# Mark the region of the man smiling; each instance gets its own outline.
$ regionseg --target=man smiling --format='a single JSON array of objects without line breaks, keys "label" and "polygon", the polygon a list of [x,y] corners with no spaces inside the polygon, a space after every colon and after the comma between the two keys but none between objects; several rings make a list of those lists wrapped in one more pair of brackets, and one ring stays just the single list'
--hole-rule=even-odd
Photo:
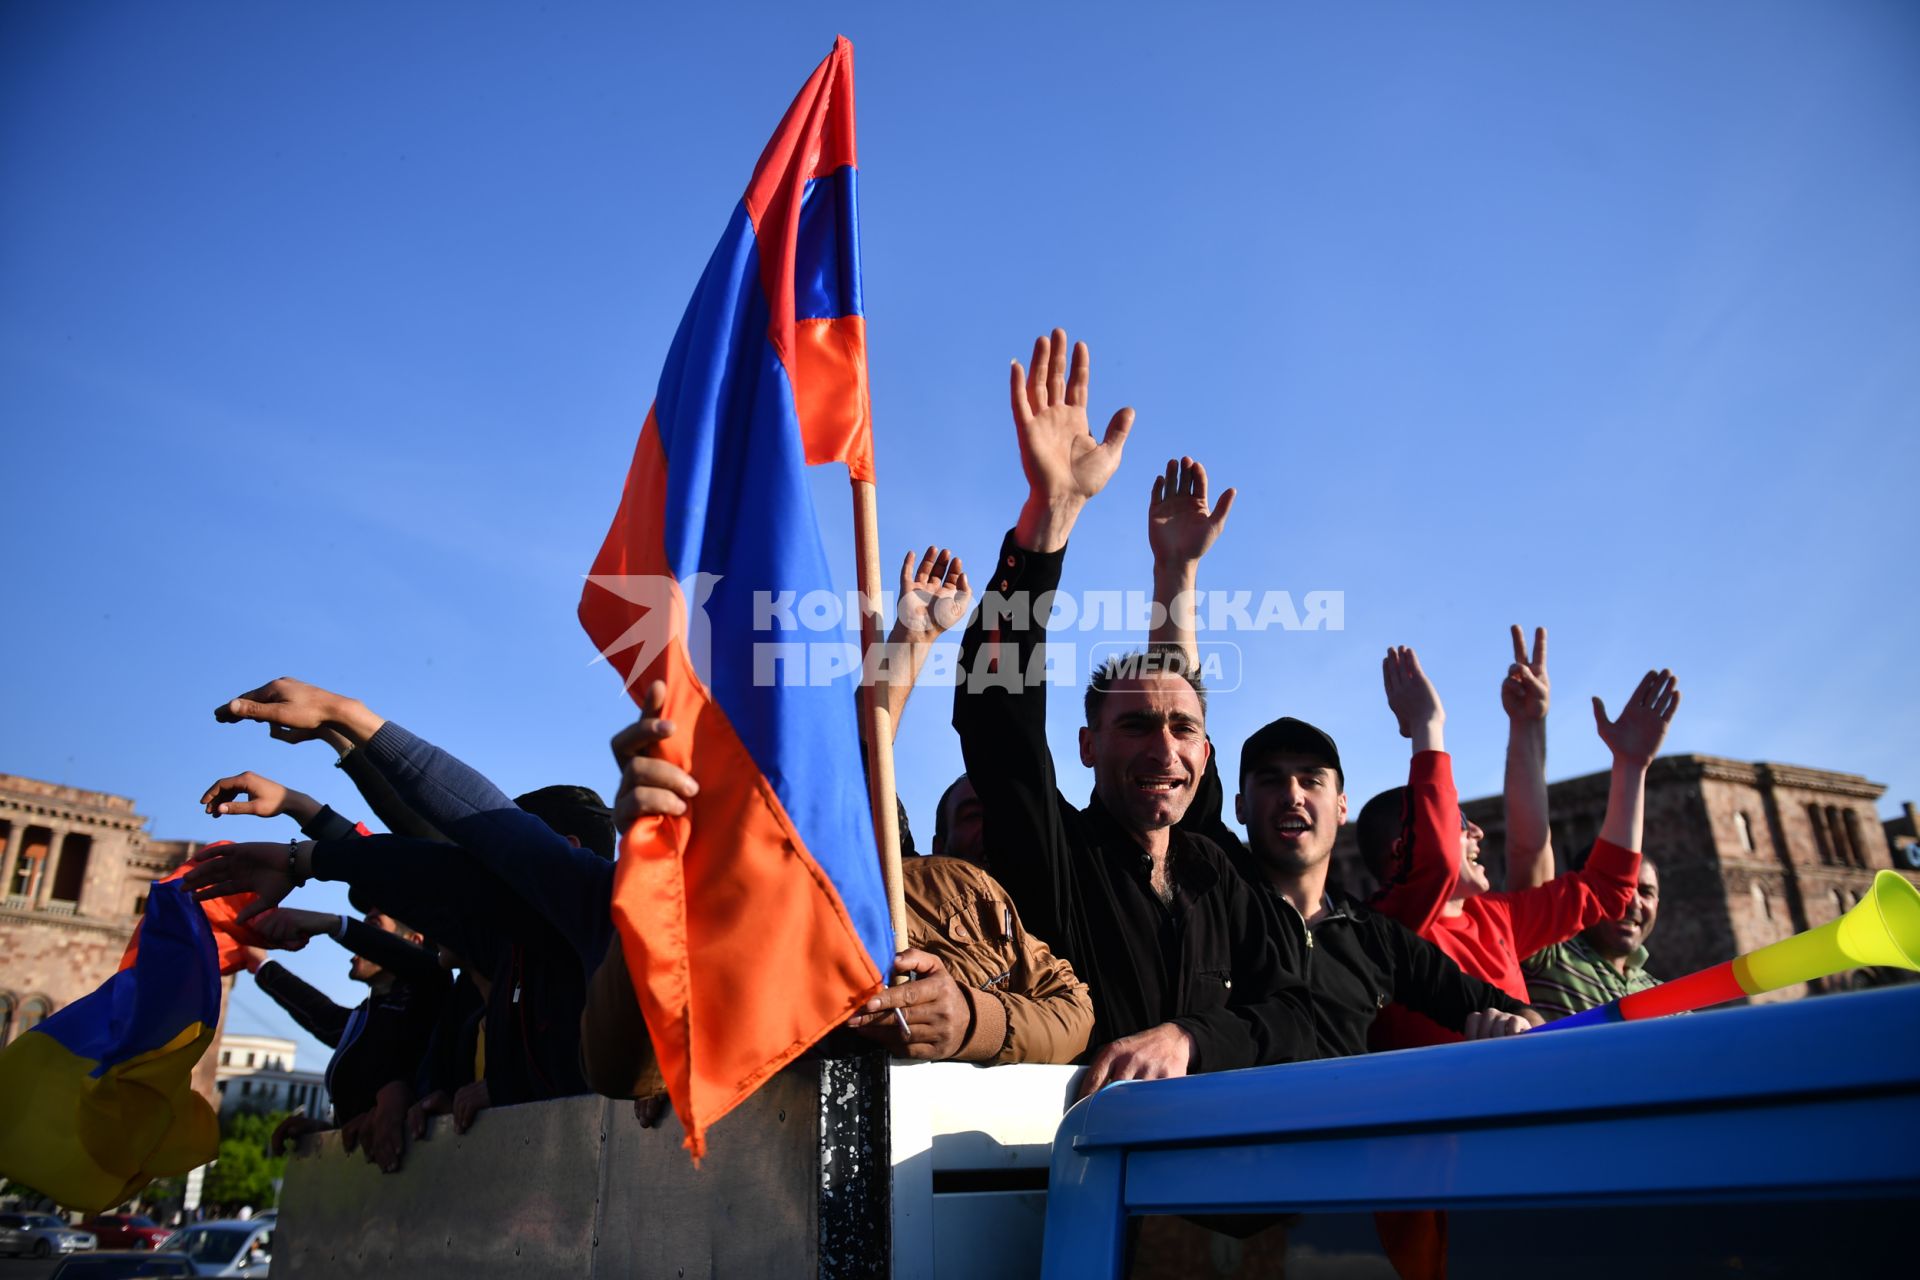
[{"label": "man smiling", "polygon": [[1522,963],[1533,1005],[1551,1021],[1660,984],[1645,968],[1648,954],[1645,944],[1657,917],[1660,885],[1655,865],[1642,856],[1635,893],[1623,917],[1594,924],[1574,939],[1545,948]]},{"label": "man smiling", "polygon": [[1045,609],[1034,605],[1058,586],[1067,538],[1085,502],[1104,488],[1118,464],[1133,412],[1121,409],[1097,444],[1086,427],[1090,359],[1083,343],[1069,352],[1064,331],[1036,341],[1030,377],[1014,362],[1011,375],[1013,411],[1029,492],[1017,524],[1004,541],[988,591],[963,640],[954,714],[969,776],[980,799],[988,859],[1033,932],[1069,961],[1091,989],[1096,1021],[1083,1095],[1111,1081],[1161,1078],[1318,1056],[1303,986],[1281,963],[1256,899],[1209,840],[1176,829],[1209,760],[1203,687],[1180,651],[1153,650],[1103,664],[1087,690],[1078,751],[1096,777],[1091,804],[1078,809],[1058,792],[1046,738]]},{"label": "man smiling", "polygon": [[[1210,760],[1194,802],[1182,818],[1182,827],[1214,842],[1270,909],[1270,923],[1285,966],[1304,976],[1318,1048],[1327,1057],[1365,1053],[1374,1021],[1383,1007],[1397,1000],[1471,1040],[1513,1034],[1541,1021],[1522,1002],[1463,972],[1444,952],[1394,919],[1373,912],[1328,886],[1332,848],[1349,811],[1339,753],[1331,736],[1304,721],[1284,716],[1255,731],[1240,751],[1235,816],[1247,829],[1246,844],[1222,821],[1223,789],[1217,764]],[[1154,597],[1162,612],[1152,639],[1197,660],[1193,600],[1200,561],[1217,538],[1235,491],[1226,490],[1210,509],[1206,470],[1192,458],[1170,460],[1165,475],[1154,482],[1149,508],[1149,542],[1154,554]]]}]

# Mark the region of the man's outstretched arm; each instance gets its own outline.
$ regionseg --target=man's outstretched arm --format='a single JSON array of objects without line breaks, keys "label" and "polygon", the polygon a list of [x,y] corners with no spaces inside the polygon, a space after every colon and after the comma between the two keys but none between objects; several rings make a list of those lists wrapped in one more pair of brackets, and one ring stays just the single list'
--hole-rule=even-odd
[{"label": "man's outstretched arm", "polygon": [[1232,487],[1220,494],[1217,505],[1210,508],[1207,471],[1197,460],[1187,457],[1168,460],[1165,474],[1154,479],[1149,506],[1148,532],[1153,561],[1153,586],[1154,624],[1149,633],[1149,644],[1178,647],[1197,668],[1196,613],[1198,564],[1221,533],[1237,492]]},{"label": "man's outstretched arm", "polygon": [[1549,824],[1546,772],[1546,719],[1550,698],[1546,658],[1547,636],[1545,628],[1535,629],[1531,656],[1526,650],[1520,626],[1510,628],[1514,659],[1501,686],[1501,702],[1510,722],[1504,781],[1506,890],[1515,891],[1536,887],[1554,878],[1554,863]]},{"label": "man's outstretched arm", "polygon": [[953,715],[969,777],[982,803],[985,836],[995,875],[1011,894],[1030,927],[1071,959],[1063,927],[1073,885],[1062,808],[1046,738],[1045,621],[1035,606],[1058,586],[1066,542],[1081,509],[1111,478],[1132,421],[1131,409],[1115,413],[1103,442],[1095,443],[1086,424],[1091,361],[1085,343],[1068,350],[1063,330],[1036,342],[1031,373],[1014,361],[1011,370],[1012,413],[1029,491],[1014,529],[1006,537],[962,643]]},{"label": "man's outstretched arm", "polygon": [[927,547],[916,569],[913,553],[908,553],[902,566],[895,621],[883,651],[886,668],[881,682],[893,732],[896,738],[904,708],[936,641],[950,628],[966,619],[972,600],[972,588],[959,557],[946,548]]},{"label": "man's outstretched arm", "polygon": [[1425,937],[1456,888],[1462,861],[1458,799],[1444,742],[1445,713],[1438,694],[1411,647],[1390,648],[1383,662],[1383,677],[1388,701],[1402,734],[1411,740],[1412,752],[1401,840],[1390,862],[1388,873],[1372,905]]},{"label": "man's outstretched arm", "polygon": [[1609,719],[1600,698],[1593,699],[1597,731],[1613,755],[1608,806],[1596,844],[1580,870],[1562,874],[1537,889],[1508,896],[1516,951],[1523,960],[1541,949],[1564,941],[1600,920],[1617,919],[1626,911],[1636,890],[1643,836],[1645,781],[1650,764],[1659,751],[1680,701],[1679,685],[1670,671],[1647,672],[1616,719]]}]

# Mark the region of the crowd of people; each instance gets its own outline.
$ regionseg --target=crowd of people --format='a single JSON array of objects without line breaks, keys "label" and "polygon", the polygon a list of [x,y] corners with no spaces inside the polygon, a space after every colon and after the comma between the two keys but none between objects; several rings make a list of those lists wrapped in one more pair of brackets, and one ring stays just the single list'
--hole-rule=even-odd
[{"label": "crowd of people", "polygon": [[[1350,811],[1340,751],[1327,730],[1283,714],[1253,733],[1230,761],[1239,834],[1226,820],[1225,772],[1209,734],[1193,607],[1201,562],[1223,531],[1235,491],[1211,501],[1205,468],[1184,457],[1154,480],[1148,510],[1155,625],[1144,650],[1104,662],[1088,683],[1077,755],[1095,779],[1085,806],[1060,792],[1046,729],[1046,663],[1046,611],[1004,607],[1057,590],[1075,520],[1115,474],[1133,419],[1123,408],[1097,441],[1088,429],[1089,355],[1057,329],[1011,370],[1011,402],[1028,492],[1001,546],[980,608],[959,557],[935,547],[905,563],[892,651],[905,659],[884,692],[897,714],[934,639],[965,618],[952,715],[966,771],[939,797],[929,855],[917,855],[902,811],[903,874],[911,944],[894,959],[901,982],[880,989],[820,1051],[876,1042],[903,1059],[1083,1064],[1082,1097],[1108,1084],[1509,1035],[1649,986],[1645,942],[1658,910],[1658,875],[1641,853],[1645,778],[1681,697],[1671,671],[1647,671],[1614,717],[1594,699],[1595,728],[1613,758],[1607,815],[1592,850],[1554,850],[1549,836],[1544,732],[1550,694],[1543,629],[1528,648],[1518,626],[1500,696],[1507,715],[1505,885],[1496,890],[1479,858],[1484,832],[1462,814],[1444,741],[1444,703],[1411,648],[1392,648],[1382,661],[1386,704],[1411,749],[1407,781],[1360,806],[1354,832],[1379,891],[1363,902],[1331,883],[1333,848]],[[220,705],[219,720],[265,722],[279,740],[325,742],[384,834],[255,772],[218,779],[202,798],[209,814],[293,818],[303,839],[218,845],[199,852],[186,880],[201,898],[249,892],[257,983],[333,1051],[326,1079],[345,1142],[390,1171],[440,1113],[464,1133],[488,1107],[587,1093],[633,1100],[643,1125],[661,1116],[665,1092],[610,913],[618,833],[647,818],[686,815],[700,781],[662,756],[664,687],[647,690],[641,719],[611,739],[618,775],[611,807],[586,785],[551,785],[512,797],[462,761],[347,696],[283,678]],[[268,957],[325,937],[344,948],[367,998],[347,1010]],[[345,882],[361,919],[287,906],[294,888],[312,879]],[[324,1122],[296,1115],[275,1144]]]}]

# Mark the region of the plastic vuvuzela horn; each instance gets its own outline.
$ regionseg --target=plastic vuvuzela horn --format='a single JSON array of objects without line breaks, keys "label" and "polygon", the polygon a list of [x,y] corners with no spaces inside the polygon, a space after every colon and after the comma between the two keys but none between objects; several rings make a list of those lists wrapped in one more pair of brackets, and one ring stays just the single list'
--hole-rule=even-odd
[{"label": "plastic vuvuzela horn", "polygon": [[1920,891],[1894,871],[1884,870],[1878,872],[1868,895],[1836,920],[1687,976],[1533,1029],[1539,1031],[1644,1019],[1700,1009],[1860,967],[1885,966],[1920,971]]}]

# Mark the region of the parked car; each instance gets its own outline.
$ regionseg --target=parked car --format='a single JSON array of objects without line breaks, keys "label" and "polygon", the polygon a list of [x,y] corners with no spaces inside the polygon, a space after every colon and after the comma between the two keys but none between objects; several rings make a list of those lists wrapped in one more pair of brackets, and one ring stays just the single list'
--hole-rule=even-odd
[{"label": "parked car", "polygon": [[160,1245],[163,1251],[187,1255],[193,1265],[195,1275],[226,1277],[266,1277],[269,1272],[273,1226],[248,1220],[218,1220],[192,1224],[173,1233]]},{"label": "parked car", "polygon": [[102,1214],[82,1224],[96,1236],[100,1248],[109,1250],[154,1249],[171,1233],[171,1229],[163,1227],[147,1216],[130,1214]]},{"label": "parked car", "polygon": [[64,1259],[51,1274],[50,1280],[145,1280],[149,1277],[192,1277],[196,1275],[193,1262],[186,1255],[138,1249],[127,1251],[97,1252],[77,1254]]},{"label": "parked car", "polygon": [[0,1254],[16,1255],[27,1254],[41,1258],[95,1248],[97,1241],[91,1232],[70,1227],[65,1221],[50,1213],[30,1212],[0,1213]]}]

